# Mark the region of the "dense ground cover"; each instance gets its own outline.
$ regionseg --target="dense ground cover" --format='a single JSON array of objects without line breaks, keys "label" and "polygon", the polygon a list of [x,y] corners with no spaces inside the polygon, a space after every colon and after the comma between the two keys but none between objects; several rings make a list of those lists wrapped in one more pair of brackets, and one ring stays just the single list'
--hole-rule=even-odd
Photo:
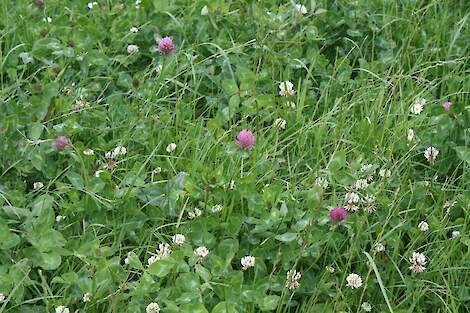
[{"label": "dense ground cover", "polygon": [[407,0],[305,1],[301,4],[288,1],[219,0],[205,1],[85,1],[19,0],[0,3],[0,312],[180,312],[187,313],[272,312],[470,312],[470,240],[469,236],[470,178],[469,28],[470,4],[467,0]]}]

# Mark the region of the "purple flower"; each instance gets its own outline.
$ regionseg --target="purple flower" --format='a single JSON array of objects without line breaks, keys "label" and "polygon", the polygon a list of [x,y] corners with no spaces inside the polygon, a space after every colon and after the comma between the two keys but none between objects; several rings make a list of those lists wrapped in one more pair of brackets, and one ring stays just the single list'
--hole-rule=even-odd
[{"label": "purple flower", "polygon": [[330,217],[331,221],[335,222],[339,222],[347,218],[348,214],[346,210],[342,207],[334,207],[330,212]]},{"label": "purple flower", "polygon": [[241,130],[236,139],[237,144],[242,148],[246,149],[250,149],[253,147],[255,139],[255,137],[252,132],[251,132],[248,130]]},{"label": "purple flower", "polygon": [[449,111],[452,105],[453,104],[449,101],[448,101],[443,104],[443,108],[447,111]]},{"label": "purple flower", "polygon": [[167,54],[167,55],[172,53],[174,49],[174,45],[173,41],[171,37],[165,37],[161,39],[158,45],[158,48],[159,52],[163,54]]},{"label": "purple flower", "polygon": [[53,147],[60,151],[65,149],[67,146],[71,144],[71,142],[69,138],[67,136],[61,135],[62,136],[58,136],[53,142]]}]

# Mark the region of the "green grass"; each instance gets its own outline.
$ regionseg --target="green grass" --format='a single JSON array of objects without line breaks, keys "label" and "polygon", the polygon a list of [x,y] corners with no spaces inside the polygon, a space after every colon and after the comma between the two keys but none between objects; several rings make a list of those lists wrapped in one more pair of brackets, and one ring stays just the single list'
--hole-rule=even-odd
[{"label": "green grass", "polygon": [[[185,1],[143,0],[138,9],[133,1],[100,1],[91,11],[83,1],[46,1],[41,7],[25,0],[0,2],[0,293],[6,297],[0,304],[0,312],[54,312],[59,305],[83,312],[144,312],[149,303],[158,302],[162,313],[181,312],[241,313],[268,312],[285,313],[364,312],[360,305],[369,302],[373,312],[409,313],[440,312],[470,312],[470,240],[469,236],[470,182],[469,26],[470,4],[465,0],[404,0],[306,1],[307,15],[296,14],[294,1]],[[357,180],[373,175],[368,187],[357,191],[360,198],[375,197],[375,211],[368,212],[363,202],[338,225],[329,220],[330,208],[346,205],[345,197]],[[240,130],[249,128],[256,137],[253,149],[243,150],[234,142]],[[176,49],[169,57],[154,51],[160,37],[172,36]],[[426,255],[425,271],[412,273],[409,260],[415,250]],[[171,255],[146,266],[161,242],[171,244]],[[286,273],[293,269],[302,272],[299,289],[286,289]],[[294,84],[295,95],[279,97],[279,83],[288,80]],[[51,146],[59,135],[66,135],[73,143],[61,152]],[[363,283],[359,289],[348,288],[346,278],[352,272],[361,275]],[[256,257],[256,267],[243,270],[239,260],[248,254]],[[422,114],[412,114],[409,107],[419,98],[427,99]],[[440,151],[434,163],[427,162],[423,152],[431,145]],[[192,251],[203,245],[210,253],[200,262]],[[128,152],[110,159],[104,155],[120,145]],[[186,242],[181,246],[172,245],[172,235],[185,234]],[[136,44],[140,52],[128,56],[127,45]],[[285,130],[274,126],[277,118],[286,120]],[[191,220],[187,214],[201,208],[202,215]],[[329,181],[326,188],[315,183],[319,177]],[[422,232],[417,225],[424,220],[430,229]],[[441,105],[449,99],[453,107],[447,112]],[[407,141],[407,129],[414,129],[413,141]],[[360,168],[371,163],[374,168],[365,174]],[[375,252],[377,243],[385,244],[385,252]],[[92,295],[89,303],[81,301],[85,293]],[[166,150],[171,142],[177,144],[173,153]],[[381,170],[390,170],[390,177],[380,177]],[[213,206],[221,204],[221,212],[212,212]],[[209,15],[200,15],[205,4]],[[91,148],[95,155],[83,154]]]}]

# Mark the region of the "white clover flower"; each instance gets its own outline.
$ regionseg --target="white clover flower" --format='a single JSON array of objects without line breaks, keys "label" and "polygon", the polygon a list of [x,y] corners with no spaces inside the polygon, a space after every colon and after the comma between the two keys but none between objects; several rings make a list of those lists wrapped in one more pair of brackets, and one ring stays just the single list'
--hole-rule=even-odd
[{"label": "white clover flower", "polygon": [[299,281],[302,275],[301,274],[301,273],[296,271],[296,270],[293,269],[287,272],[286,287],[291,290],[294,290],[300,287],[300,285]]},{"label": "white clover flower", "polygon": [[362,286],[362,277],[355,273],[352,273],[348,275],[346,279],[347,283],[347,285],[345,286],[352,288],[352,289],[359,288]]},{"label": "white clover flower", "polygon": [[375,196],[371,195],[367,195],[362,199],[362,203],[363,203],[365,207],[363,208],[369,213],[373,213],[376,209],[375,202],[376,200]]},{"label": "white clover flower", "polygon": [[275,120],[274,125],[277,128],[281,130],[284,130],[286,127],[286,120],[282,119],[283,118],[279,118]]},{"label": "white clover flower", "polygon": [[323,189],[327,189],[329,185],[329,184],[328,180],[322,177],[317,177],[315,181],[315,184],[323,188]]},{"label": "white clover flower", "polygon": [[387,178],[391,177],[391,171],[388,169],[381,169],[379,172],[379,176],[384,177],[382,178]]},{"label": "white clover flower", "polygon": [[139,32],[139,28],[134,26],[135,27],[131,27],[129,31],[132,33],[138,33]]},{"label": "white clover flower", "polygon": [[57,223],[59,223],[65,220],[66,218],[66,216],[61,215],[57,215],[55,219]]},{"label": "white clover flower", "polygon": [[61,305],[61,306],[56,307],[55,312],[56,313],[70,313],[70,312],[69,308],[66,307]]},{"label": "white clover flower", "polygon": [[127,265],[130,263],[131,258],[131,254],[132,253],[128,252],[126,258],[124,260],[124,264]]},{"label": "white clover flower", "polygon": [[350,192],[346,194],[345,199],[348,204],[357,204],[360,200],[359,195],[357,193],[353,192]]},{"label": "white clover flower", "polygon": [[302,15],[306,14],[308,12],[306,7],[304,5],[300,4],[296,4],[295,6],[296,12]]},{"label": "white clover flower", "polygon": [[251,256],[243,256],[245,257],[241,258],[241,262],[242,268],[243,270],[247,270],[248,268],[256,266],[255,265],[255,257]]},{"label": "white clover flower", "polygon": [[360,170],[361,172],[365,172],[372,171],[374,169],[374,165],[372,164],[365,164],[363,165],[362,165]]},{"label": "white clover flower", "polygon": [[332,275],[335,271],[335,268],[331,266],[326,266],[325,268],[327,272],[331,273]]},{"label": "white clover flower", "polygon": [[166,150],[168,153],[172,153],[177,147],[178,146],[174,143],[171,143],[167,146]]},{"label": "white clover flower", "polygon": [[235,189],[236,185],[234,180],[231,180],[229,184],[229,189],[231,190]]},{"label": "white clover flower", "polygon": [[106,171],[102,170],[97,170],[94,174],[95,177],[100,177],[100,174]]},{"label": "white clover flower", "polygon": [[221,211],[222,211],[223,207],[221,204],[217,204],[213,206],[212,207],[211,209],[212,213],[217,213]]},{"label": "white clover flower", "polygon": [[127,149],[125,147],[121,146],[116,146],[113,151],[112,154],[114,157],[112,158],[114,158],[121,155],[126,155],[127,153]]},{"label": "white clover flower", "polygon": [[189,212],[188,213],[188,217],[189,219],[193,219],[200,216],[202,213],[202,211],[198,208],[194,208],[194,210]]},{"label": "white clover flower", "polygon": [[414,115],[419,115],[423,110],[424,106],[426,102],[426,100],[422,98],[420,99],[416,99],[414,103],[413,104],[410,109],[411,113],[416,114]]},{"label": "white clover flower", "polygon": [[418,273],[423,272],[426,268],[423,266],[427,263],[425,255],[421,253],[413,252],[412,256],[409,260],[412,265],[408,268],[411,269],[413,272]]},{"label": "white clover flower", "polygon": [[156,262],[159,258],[156,256],[152,256],[147,260],[148,266],[149,266]]},{"label": "white clover flower", "polygon": [[209,14],[209,10],[206,4],[201,10],[200,13],[202,16],[207,16]]},{"label": "white clover flower", "polygon": [[85,303],[90,301],[91,299],[91,293],[88,293],[88,292],[84,294],[82,299],[83,303],[84,301]]},{"label": "white clover flower", "polygon": [[289,81],[284,81],[279,84],[279,90],[280,88],[279,95],[285,97],[294,95],[295,92],[293,88],[294,85]]},{"label": "white clover flower", "polygon": [[157,259],[160,259],[169,257],[172,251],[170,245],[166,243],[160,243],[157,249],[156,250],[157,255]]},{"label": "white clover flower", "polygon": [[4,302],[5,301],[6,297],[3,293],[0,293],[0,303]]},{"label": "white clover flower", "polygon": [[129,44],[127,47],[127,53],[133,55],[131,54],[135,54],[139,52],[139,48],[138,46],[133,44]]},{"label": "white clover flower", "polygon": [[296,108],[296,106],[295,102],[290,101],[289,100],[286,104],[287,107],[292,110]]},{"label": "white clover flower", "polygon": [[414,130],[410,128],[410,129],[407,130],[407,138],[408,142],[412,142],[414,138]]},{"label": "white clover flower", "polygon": [[429,228],[429,226],[427,222],[426,221],[422,221],[418,224],[418,228],[423,232],[427,231]]},{"label": "white clover flower", "polygon": [[456,230],[452,231],[452,238],[450,239],[454,239],[460,236],[460,231]]},{"label": "white clover flower", "polygon": [[139,9],[142,1],[140,0],[136,0],[135,3],[135,8],[138,9]]},{"label": "white clover flower", "polygon": [[367,303],[369,302],[366,302],[362,303],[361,307],[364,311],[369,312],[371,312],[372,308],[371,304]]},{"label": "white clover flower", "polygon": [[199,261],[201,261],[209,254],[209,250],[204,246],[200,246],[194,250],[194,254],[198,257]]},{"label": "white clover flower", "polygon": [[53,22],[52,21],[52,18],[50,17],[47,17],[43,18],[43,21],[49,23]]},{"label": "white clover flower", "polygon": [[94,150],[90,149],[87,149],[82,152],[84,155],[85,155],[89,156],[94,155]]},{"label": "white clover flower", "polygon": [[357,205],[351,204],[347,204],[345,207],[346,210],[350,212],[355,212],[359,210],[359,207]]},{"label": "white clover flower", "polygon": [[148,305],[146,308],[146,313],[159,313],[160,311],[160,307],[157,303],[153,302],[149,304]]},{"label": "white clover flower", "polygon": [[184,235],[182,234],[174,234],[176,235],[172,236],[172,240],[173,244],[177,246],[181,246],[185,243],[186,239]]},{"label": "white clover flower", "polygon": [[40,189],[44,187],[44,184],[41,182],[36,182],[33,184],[33,188],[36,190]]},{"label": "white clover flower", "polygon": [[356,181],[354,186],[356,190],[366,189],[369,185],[368,181],[366,180],[368,179],[360,179]]},{"label": "white clover flower", "polygon": [[435,161],[439,153],[439,152],[436,148],[431,146],[426,149],[424,153],[424,156],[430,164],[434,164]]},{"label": "white clover flower", "polygon": [[376,253],[384,252],[385,250],[385,246],[381,243],[377,243],[374,248]]},{"label": "white clover flower", "polygon": [[96,2],[89,2],[87,5],[88,9],[93,9],[93,7],[98,5],[98,3]]}]

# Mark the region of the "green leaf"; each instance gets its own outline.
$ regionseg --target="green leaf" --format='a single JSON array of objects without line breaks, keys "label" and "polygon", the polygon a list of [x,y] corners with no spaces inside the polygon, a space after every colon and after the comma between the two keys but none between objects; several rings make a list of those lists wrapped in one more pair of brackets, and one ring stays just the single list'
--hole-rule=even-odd
[{"label": "green leaf", "polygon": [[465,146],[458,146],[454,148],[457,154],[458,158],[468,163],[470,163],[470,148]]},{"label": "green leaf", "polygon": [[222,81],[222,88],[228,95],[232,95],[238,92],[238,87],[235,81],[227,79]]},{"label": "green leaf", "polygon": [[224,301],[219,303],[212,309],[211,313],[237,313],[239,312],[235,309],[235,305]]},{"label": "green leaf", "polygon": [[181,309],[183,310],[180,312],[185,313],[209,313],[203,304],[197,303],[192,303],[184,305]]},{"label": "green leaf", "polygon": [[328,167],[331,172],[336,172],[340,169],[345,166],[346,162],[346,153],[343,151],[336,151],[334,155],[333,155],[331,159]]},{"label": "green leaf", "polygon": [[165,258],[156,261],[152,264],[150,265],[148,269],[148,273],[155,275],[161,278],[166,276],[170,273],[174,266],[175,262],[173,259],[169,258]]},{"label": "green leaf", "polygon": [[280,297],[276,295],[271,295],[263,297],[259,305],[260,305],[261,312],[262,311],[271,311],[276,309],[279,301]]},{"label": "green leaf", "polygon": [[20,243],[20,238],[18,235],[11,232],[8,226],[4,221],[0,219],[0,249],[8,249],[12,248]]},{"label": "green leaf", "polygon": [[290,242],[296,239],[298,234],[297,233],[293,233],[287,232],[289,233],[286,233],[279,235],[276,236],[275,239],[282,242]]},{"label": "green leaf", "polygon": [[74,172],[70,171],[66,173],[66,176],[70,182],[75,188],[79,189],[83,189],[84,185],[82,177],[78,174]]},{"label": "green leaf", "polygon": [[63,247],[66,243],[65,239],[60,232],[53,229],[49,229],[44,232],[35,231],[28,234],[28,239],[30,243],[34,246],[40,251],[49,251],[54,248]]}]

